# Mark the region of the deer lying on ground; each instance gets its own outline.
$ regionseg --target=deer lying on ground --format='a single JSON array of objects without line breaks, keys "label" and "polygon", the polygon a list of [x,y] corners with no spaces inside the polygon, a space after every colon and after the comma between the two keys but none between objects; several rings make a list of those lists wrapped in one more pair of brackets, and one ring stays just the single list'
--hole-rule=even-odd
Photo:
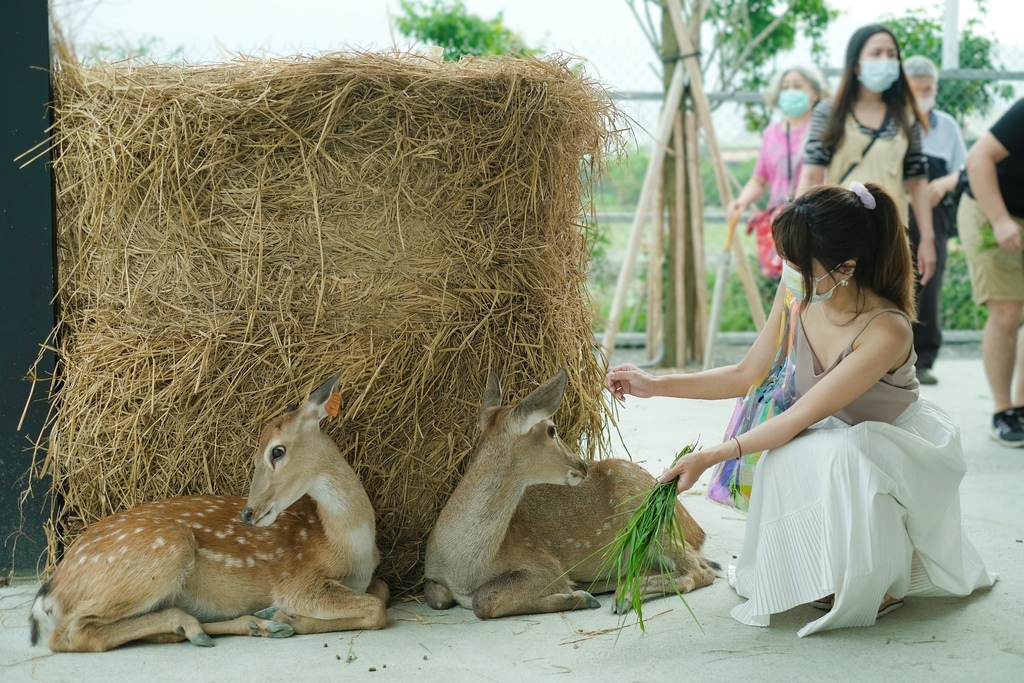
[{"label": "deer lying on ground", "polygon": [[[480,438],[467,471],[442,510],[428,539],[425,560],[425,599],[433,609],[447,609],[457,603],[484,618],[600,607],[591,593],[574,587],[589,586],[594,594],[615,591],[618,577],[600,576],[604,546],[611,542],[645,493],[657,483],[654,477],[639,465],[620,459],[586,462],[570,451],[558,436],[551,418],[562,400],[568,378],[563,369],[514,407],[501,407],[501,389],[495,375],[489,377],[479,417]],[[645,595],[652,596],[689,591],[712,583],[716,573],[700,553],[705,534],[677,500],[675,509],[686,543],[665,541],[666,553],[655,562],[672,574],[653,574],[646,580]],[[614,611],[625,611],[629,601],[619,600]]]},{"label": "deer lying on ground", "polygon": [[210,636],[229,634],[270,637],[355,629],[378,629],[386,626],[387,585],[371,576],[380,558],[375,539],[375,515],[364,488],[334,442],[320,428],[320,422],[336,402],[340,374],[312,393],[300,407],[279,417],[264,428],[254,459],[255,470],[248,498],[222,496],[189,496],[145,504],[103,519],[87,529],[71,547],[34,600],[31,619],[33,645],[42,637],[53,651],[107,651],[130,641],[179,642],[187,639],[196,645],[213,646]]}]

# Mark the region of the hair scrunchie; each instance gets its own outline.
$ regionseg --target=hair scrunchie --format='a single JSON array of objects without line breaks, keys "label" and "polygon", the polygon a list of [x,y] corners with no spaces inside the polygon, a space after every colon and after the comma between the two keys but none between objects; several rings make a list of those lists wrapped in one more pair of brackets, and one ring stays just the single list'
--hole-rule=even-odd
[{"label": "hair scrunchie", "polygon": [[862,183],[855,181],[850,184],[849,189],[851,191],[859,198],[862,203],[868,210],[872,210],[876,208],[876,200],[867,188]]}]

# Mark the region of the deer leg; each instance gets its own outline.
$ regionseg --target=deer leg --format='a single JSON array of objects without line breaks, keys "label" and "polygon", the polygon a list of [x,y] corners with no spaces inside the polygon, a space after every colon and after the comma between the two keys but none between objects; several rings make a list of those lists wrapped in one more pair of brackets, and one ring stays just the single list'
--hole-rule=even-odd
[{"label": "deer leg", "polygon": [[244,615],[234,619],[223,621],[202,623],[203,630],[210,636],[227,635],[234,635],[258,637],[281,638],[293,635],[294,631],[289,624],[258,617],[254,615]]},{"label": "deer leg", "polygon": [[[383,582],[371,583],[367,593],[356,592],[336,580],[328,579],[291,587],[288,593],[281,596],[281,607],[272,615],[272,620],[290,625],[296,634],[317,633],[366,629],[371,630],[383,628],[387,622],[387,587]],[[264,617],[269,613],[269,609],[257,613]]]},{"label": "deer leg", "polygon": [[450,590],[445,586],[429,579],[426,579],[424,587],[424,596],[429,606],[436,610],[443,610],[451,608],[456,604],[456,600]]},{"label": "deer leg", "polygon": [[590,593],[580,590],[573,590],[571,582],[556,572],[542,572],[535,570],[515,570],[506,573],[480,586],[473,594],[473,609],[478,618],[484,619],[523,614],[545,613],[597,608],[601,605]]},{"label": "deer leg", "polygon": [[368,587],[366,593],[377,597],[386,608],[389,603],[390,597],[390,591],[388,585],[382,580],[378,578],[374,578]]},{"label": "deer leg", "polygon": [[208,647],[213,646],[213,640],[204,632],[199,620],[178,608],[168,608],[155,612],[111,621],[98,617],[74,617],[58,626],[51,635],[48,644],[53,652],[103,652],[135,640],[146,640],[150,642],[179,642],[186,639],[197,645]]},{"label": "deer leg", "polygon": [[[649,575],[643,578],[640,589],[644,602],[651,599],[676,593],[683,594],[712,583],[716,576],[704,558],[691,552],[684,551],[675,562],[676,570]],[[624,614],[632,609],[630,599],[617,591],[613,611],[617,614]],[[664,569],[669,563],[661,564]]]}]

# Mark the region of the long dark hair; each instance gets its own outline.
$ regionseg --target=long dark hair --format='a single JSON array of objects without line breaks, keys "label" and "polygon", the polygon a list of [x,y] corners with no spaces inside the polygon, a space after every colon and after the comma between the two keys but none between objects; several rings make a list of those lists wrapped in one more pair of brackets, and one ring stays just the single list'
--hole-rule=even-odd
[{"label": "long dark hair", "polygon": [[[909,140],[914,119],[920,122],[924,130],[928,131],[928,122],[918,109],[902,67],[902,59],[899,42],[889,29],[879,24],[870,24],[859,29],[853,34],[848,43],[843,74],[833,104],[828,124],[822,136],[822,143],[828,148],[834,149],[838,147],[843,137],[847,116],[851,113],[861,86],[856,71],[861,53],[868,40],[878,33],[885,33],[892,38],[896,46],[897,58],[901,65],[898,78],[882,95],[889,116],[895,120]],[[908,107],[913,113],[913,117],[908,116]]]},{"label": "long dark hair", "polygon": [[859,286],[868,288],[891,301],[912,320],[916,320],[915,295],[915,277],[909,242],[895,201],[883,187],[870,182],[865,186],[875,200],[875,209],[868,209],[854,192],[836,185],[815,186],[788,205],[774,221],[772,230],[778,254],[802,273],[805,291],[812,292],[812,262],[817,261],[829,272],[850,259],[857,261],[852,278]]}]

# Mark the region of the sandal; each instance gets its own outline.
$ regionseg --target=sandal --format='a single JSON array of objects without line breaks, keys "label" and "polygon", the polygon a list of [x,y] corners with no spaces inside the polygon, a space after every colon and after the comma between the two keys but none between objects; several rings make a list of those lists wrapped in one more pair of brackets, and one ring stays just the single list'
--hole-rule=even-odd
[{"label": "sandal", "polygon": [[829,611],[832,609],[834,601],[834,593],[818,600],[813,601],[811,604],[814,608],[825,611]]},{"label": "sandal", "polygon": [[878,610],[876,619],[892,612],[902,607],[904,603],[903,599],[898,599],[890,597],[882,603]]}]

